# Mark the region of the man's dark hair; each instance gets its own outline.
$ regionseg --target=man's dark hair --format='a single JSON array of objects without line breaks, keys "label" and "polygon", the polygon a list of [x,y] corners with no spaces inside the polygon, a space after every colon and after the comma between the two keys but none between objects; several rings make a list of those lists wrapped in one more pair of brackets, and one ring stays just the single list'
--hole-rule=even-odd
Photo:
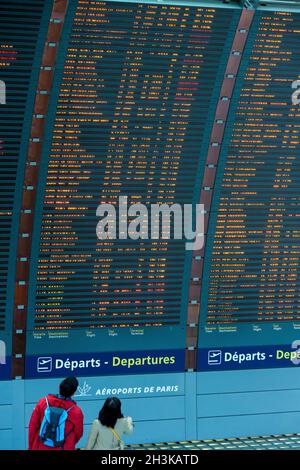
[{"label": "man's dark hair", "polygon": [[70,376],[72,377],[68,377],[61,382],[59,388],[59,394],[66,398],[70,398],[76,391],[79,383],[76,377]]},{"label": "man's dark hair", "polygon": [[101,410],[100,410],[98,418],[102,425],[109,427],[114,428],[115,424],[118,419],[123,417],[123,416],[121,412],[121,403],[119,399],[115,397],[111,397],[113,398],[107,398]]}]

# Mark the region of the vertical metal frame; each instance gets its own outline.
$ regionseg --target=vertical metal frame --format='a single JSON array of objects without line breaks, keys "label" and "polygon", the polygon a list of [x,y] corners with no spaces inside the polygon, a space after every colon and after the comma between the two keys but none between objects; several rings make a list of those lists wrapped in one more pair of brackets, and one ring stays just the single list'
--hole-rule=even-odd
[{"label": "vertical metal frame", "polygon": [[243,8],[231,49],[223,81],[215,114],[213,127],[212,127],[201,189],[199,204],[203,204],[205,209],[204,247],[200,250],[194,251],[192,261],[190,277],[188,309],[187,314],[186,345],[186,357],[185,366],[187,370],[196,370],[197,366],[197,354],[199,339],[199,334],[200,304],[202,283],[203,267],[205,255],[207,231],[210,213],[217,167],[230,106],[237,75],[250,28],[256,11]]},{"label": "vertical metal frame", "polygon": [[54,0],[53,7],[49,23],[46,41],[44,48],[38,82],[32,120],[26,163],[22,199],[19,226],[14,299],[12,345],[12,378],[24,377],[25,368],[26,336],[27,313],[30,261],[33,224],[37,193],[37,186],[39,174],[39,165],[41,157],[46,115],[52,86],[54,71],[59,43],[68,5],[68,0]]}]

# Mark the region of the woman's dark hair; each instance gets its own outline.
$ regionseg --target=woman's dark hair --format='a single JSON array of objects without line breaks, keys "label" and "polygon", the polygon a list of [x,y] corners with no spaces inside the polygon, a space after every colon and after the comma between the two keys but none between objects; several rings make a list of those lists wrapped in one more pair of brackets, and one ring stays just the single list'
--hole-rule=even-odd
[{"label": "woman's dark hair", "polygon": [[107,398],[101,410],[100,410],[98,418],[102,425],[114,428],[115,425],[117,420],[123,417],[123,415],[121,412],[121,403],[119,399],[115,397],[111,397],[113,398]]}]

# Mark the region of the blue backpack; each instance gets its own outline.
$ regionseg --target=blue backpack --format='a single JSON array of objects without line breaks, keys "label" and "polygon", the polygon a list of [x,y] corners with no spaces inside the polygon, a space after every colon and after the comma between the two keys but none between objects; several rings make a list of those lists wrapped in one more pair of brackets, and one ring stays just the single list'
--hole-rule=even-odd
[{"label": "blue backpack", "polygon": [[42,441],[46,446],[53,447],[63,447],[67,436],[65,436],[65,424],[68,417],[68,413],[74,405],[73,405],[68,409],[66,410],[62,408],[54,407],[50,406],[47,397],[45,397],[47,405],[47,408],[45,409],[44,416],[40,429],[39,436]]}]

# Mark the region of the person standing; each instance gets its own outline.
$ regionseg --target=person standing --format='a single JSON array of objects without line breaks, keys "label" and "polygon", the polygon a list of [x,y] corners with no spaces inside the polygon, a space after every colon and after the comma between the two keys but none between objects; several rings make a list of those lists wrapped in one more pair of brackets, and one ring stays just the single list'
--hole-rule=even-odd
[{"label": "person standing", "polygon": [[71,398],[76,392],[78,385],[78,381],[76,377],[68,377],[61,382],[59,388],[59,394],[55,395],[49,394],[45,397],[40,399],[34,409],[30,419],[28,436],[29,444],[29,450],[74,450],[83,433],[83,413],[75,401]]},{"label": "person standing", "polygon": [[133,430],[134,425],[131,417],[124,417],[121,411],[121,403],[119,399],[115,397],[107,398],[102,408],[99,413],[98,419],[94,419],[85,449],[86,450],[121,450],[124,448],[124,444],[121,438],[123,434],[130,434]]}]

